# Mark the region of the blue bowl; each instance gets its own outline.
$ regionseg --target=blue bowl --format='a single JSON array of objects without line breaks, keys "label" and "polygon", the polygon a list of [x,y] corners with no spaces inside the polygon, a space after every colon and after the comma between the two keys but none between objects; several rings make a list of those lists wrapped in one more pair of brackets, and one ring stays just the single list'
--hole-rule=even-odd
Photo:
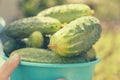
[{"label": "blue bowl", "polygon": [[[20,64],[15,70],[11,76],[11,80],[92,80],[94,72],[95,64],[99,62],[101,60],[97,59],[94,61],[83,63],[67,64],[53,64],[37,63],[27,62],[21,61]],[[5,55],[3,59],[6,60],[8,59]]]}]

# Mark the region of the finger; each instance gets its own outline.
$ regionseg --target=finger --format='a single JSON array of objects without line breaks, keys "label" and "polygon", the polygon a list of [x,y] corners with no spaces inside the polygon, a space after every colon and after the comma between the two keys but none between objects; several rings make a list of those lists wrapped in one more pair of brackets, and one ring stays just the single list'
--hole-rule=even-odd
[{"label": "finger", "polygon": [[13,71],[18,65],[20,60],[20,56],[17,54],[16,54],[13,56],[4,63],[0,70],[2,71],[0,71],[3,75],[4,74],[3,78],[4,76],[5,78],[10,76]]}]

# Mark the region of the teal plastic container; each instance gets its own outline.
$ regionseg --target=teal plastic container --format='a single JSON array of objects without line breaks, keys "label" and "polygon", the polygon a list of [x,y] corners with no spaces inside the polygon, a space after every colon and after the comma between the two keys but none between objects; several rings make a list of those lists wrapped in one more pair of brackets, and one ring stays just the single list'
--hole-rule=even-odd
[{"label": "teal plastic container", "polygon": [[[101,60],[97,59],[95,61],[84,63],[68,64],[51,64],[37,63],[27,62],[21,61],[20,64],[15,70],[11,76],[11,80],[92,80],[94,73],[95,64],[99,62]],[[4,60],[5,60],[8,58],[4,56]]]}]

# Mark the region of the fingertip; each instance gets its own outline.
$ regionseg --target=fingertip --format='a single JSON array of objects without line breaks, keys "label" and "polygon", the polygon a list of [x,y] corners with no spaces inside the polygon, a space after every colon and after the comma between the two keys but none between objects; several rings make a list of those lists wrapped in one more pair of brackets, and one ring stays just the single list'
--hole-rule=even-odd
[{"label": "fingertip", "polygon": [[20,59],[20,55],[19,54],[15,54],[9,58],[8,61],[13,63],[17,65],[18,63],[19,65]]},{"label": "fingertip", "polygon": [[16,54],[14,55],[7,60],[2,66],[1,68],[1,72],[5,73],[4,74],[4,78],[5,77],[11,76],[10,75],[15,69],[19,64],[20,60],[20,58],[19,54]]},{"label": "fingertip", "polygon": [[19,54],[15,54],[9,59],[20,60],[20,55]]}]

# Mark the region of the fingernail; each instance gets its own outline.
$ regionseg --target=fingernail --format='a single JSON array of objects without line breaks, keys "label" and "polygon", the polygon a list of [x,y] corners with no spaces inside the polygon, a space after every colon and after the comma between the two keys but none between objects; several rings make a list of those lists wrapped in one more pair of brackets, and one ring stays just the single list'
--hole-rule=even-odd
[{"label": "fingernail", "polygon": [[20,56],[18,55],[20,54],[14,54],[10,59],[14,60],[18,60]]}]

